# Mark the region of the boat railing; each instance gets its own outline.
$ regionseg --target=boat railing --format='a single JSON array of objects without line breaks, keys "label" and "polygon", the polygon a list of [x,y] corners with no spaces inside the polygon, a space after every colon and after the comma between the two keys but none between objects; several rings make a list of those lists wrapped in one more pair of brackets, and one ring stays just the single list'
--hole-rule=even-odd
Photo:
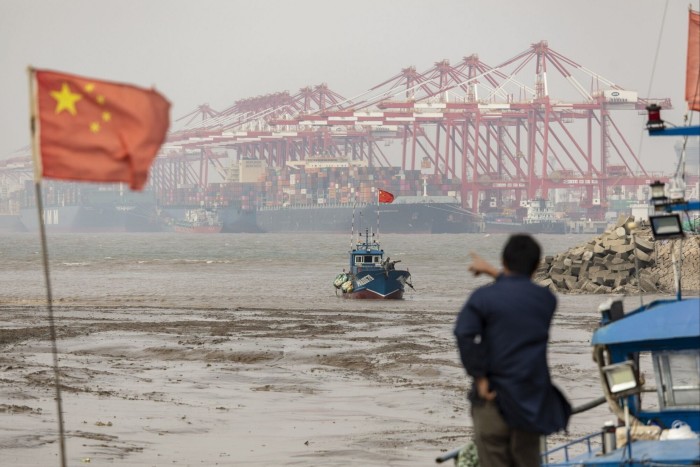
[{"label": "boat railing", "polygon": [[[577,444],[586,443],[588,452],[592,452],[592,447],[590,443],[591,439],[597,436],[602,436],[602,431],[571,441],[563,446],[559,446],[551,450],[547,450],[547,437],[541,437],[542,447],[542,452],[541,457],[543,466],[551,465],[546,463],[546,461],[550,455],[559,451],[563,451],[564,463],[558,462],[554,465],[558,466],[579,465],[580,463],[569,463],[569,448]],[[584,412],[603,404],[607,401],[605,397],[600,397],[583,404],[572,408],[572,416]],[[437,458],[435,462],[440,463],[453,459],[457,459],[463,447],[453,450]],[[581,454],[584,452],[580,452],[576,454]]]},{"label": "boat railing", "polygon": [[[550,450],[545,449],[541,456],[541,467],[554,466],[574,466],[581,465],[580,461],[574,462],[570,459],[572,455],[590,454],[593,452],[592,439],[599,438],[602,444],[603,431],[598,431],[556,447]],[[561,460],[552,459],[552,457],[559,457]]]}]

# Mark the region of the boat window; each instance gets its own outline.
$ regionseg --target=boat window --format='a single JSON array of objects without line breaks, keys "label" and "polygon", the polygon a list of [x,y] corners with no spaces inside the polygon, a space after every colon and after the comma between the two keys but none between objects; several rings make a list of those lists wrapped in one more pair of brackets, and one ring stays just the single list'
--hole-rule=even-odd
[{"label": "boat window", "polygon": [[659,400],[662,407],[677,407],[700,406],[700,350],[688,350],[684,351],[673,351],[657,352],[653,354],[658,381]]},{"label": "boat window", "polygon": [[[652,352],[640,352],[637,359],[637,362],[641,378],[643,382],[643,387],[656,391],[657,385],[652,355]],[[642,407],[647,411],[659,411],[660,409],[658,398],[647,392],[643,392],[640,396],[640,410]]]},{"label": "boat window", "polygon": [[377,265],[381,263],[381,257],[377,255],[373,256],[374,255],[356,255],[354,260],[355,264],[373,264],[371,263],[377,264]]}]

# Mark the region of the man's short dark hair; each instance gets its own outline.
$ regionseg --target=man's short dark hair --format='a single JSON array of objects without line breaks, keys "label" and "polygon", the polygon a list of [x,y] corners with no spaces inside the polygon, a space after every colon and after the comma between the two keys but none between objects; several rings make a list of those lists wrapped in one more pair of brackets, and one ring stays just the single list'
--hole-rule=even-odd
[{"label": "man's short dark hair", "polygon": [[515,234],[510,237],[504,248],[502,255],[503,264],[509,270],[514,273],[530,276],[535,272],[540,262],[541,248],[539,244],[529,235],[525,234]]}]

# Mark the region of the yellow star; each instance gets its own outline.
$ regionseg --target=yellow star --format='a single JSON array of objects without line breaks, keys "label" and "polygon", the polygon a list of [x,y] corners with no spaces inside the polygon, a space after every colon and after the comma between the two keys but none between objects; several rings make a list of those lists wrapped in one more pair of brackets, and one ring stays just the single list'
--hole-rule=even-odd
[{"label": "yellow star", "polygon": [[62,86],[61,91],[51,91],[50,94],[57,102],[55,113],[57,114],[64,110],[68,111],[71,115],[75,116],[77,113],[75,106],[76,102],[82,98],[81,94],[76,94],[71,91],[67,83],[63,83]]},{"label": "yellow star", "polygon": [[102,104],[104,104],[105,100],[105,97],[101,95],[98,95],[96,98],[97,103]]},{"label": "yellow star", "polygon": [[84,88],[87,93],[91,93],[94,90],[95,86],[93,83],[87,83]]},{"label": "yellow star", "polygon": [[111,121],[111,113],[107,112],[102,112],[102,119],[104,122],[108,122]]},{"label": "yellow star", "polygon": [[100,124],[97,122],[92,122],[90,125],[90,130],[92,133],[96,133],[100,131]]}]

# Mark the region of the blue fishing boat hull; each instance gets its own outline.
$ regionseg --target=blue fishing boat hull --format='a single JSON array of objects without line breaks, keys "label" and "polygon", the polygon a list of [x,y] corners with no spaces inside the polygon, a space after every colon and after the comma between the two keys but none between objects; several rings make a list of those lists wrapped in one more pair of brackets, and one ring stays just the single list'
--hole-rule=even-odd
[{"label": "blue fishing boat hull", "polygon": [[359,271],[353,280],[353,291],[342,295],[347,298],[378,299],[399,299],[403,298],[404,291],[406,282],[410,276],[409,271],[395,270],[385,271],[382,270],[378,271]]}]

